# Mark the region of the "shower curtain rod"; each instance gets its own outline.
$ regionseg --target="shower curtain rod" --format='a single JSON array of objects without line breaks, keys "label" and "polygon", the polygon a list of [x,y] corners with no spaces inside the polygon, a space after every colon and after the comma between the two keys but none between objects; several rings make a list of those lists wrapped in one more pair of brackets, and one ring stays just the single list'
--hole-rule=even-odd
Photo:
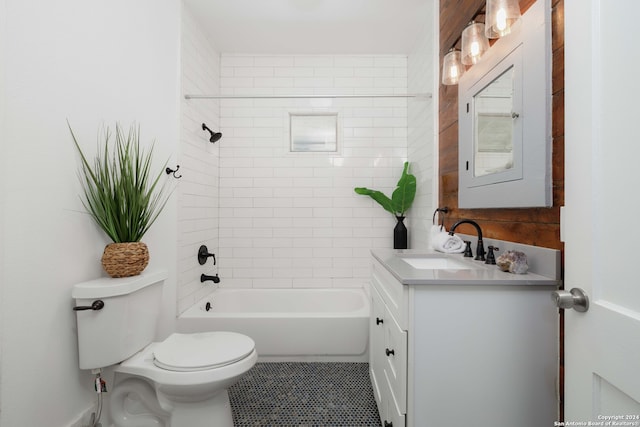
[{"label": "shower curtain rod", "polygon": [[183,97],[188,100],[193,99],[309,99],[332,98],[415,98],[428,99],[432,98],[432,93],[414,93],[412,94],[372,94],[350,95],[327,94],[325,95],[203,95],[187,94]]}]

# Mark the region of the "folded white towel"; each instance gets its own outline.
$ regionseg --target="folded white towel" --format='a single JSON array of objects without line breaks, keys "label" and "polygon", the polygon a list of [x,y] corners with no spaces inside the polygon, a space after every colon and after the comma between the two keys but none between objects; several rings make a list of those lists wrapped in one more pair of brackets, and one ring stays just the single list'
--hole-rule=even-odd
[{"label": "folded white towel", "polygon": [[433,249],[440,252],[447,253],[464,253],[465,245],[462,239],[456,235],[449,235],[444,226],[434,225],[431,229],[431,242]]},{"label": "folded white towel", "polygon": [[430,237],[432,242],[435,237],[435,236],[441,233],[446,233],[446,228],[443,226],[445,225],[432,225],[430,231]]}]

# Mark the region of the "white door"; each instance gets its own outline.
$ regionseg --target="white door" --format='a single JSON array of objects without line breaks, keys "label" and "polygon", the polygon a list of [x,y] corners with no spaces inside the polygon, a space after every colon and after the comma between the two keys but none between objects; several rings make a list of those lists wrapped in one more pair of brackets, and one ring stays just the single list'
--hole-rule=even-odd
[{"label": "white door", "polygon": [[[585,422],[579,425],[623,425],[640,426],[640,24],[640,0],[565,0],[565,205],[562,230],[565,243],[565,289],[583,288],[590,299],[589,311],[580,313],[570,309],[565,310],[565,383],[565,421]],[[589,420],[603,424],[587,424]]]}]

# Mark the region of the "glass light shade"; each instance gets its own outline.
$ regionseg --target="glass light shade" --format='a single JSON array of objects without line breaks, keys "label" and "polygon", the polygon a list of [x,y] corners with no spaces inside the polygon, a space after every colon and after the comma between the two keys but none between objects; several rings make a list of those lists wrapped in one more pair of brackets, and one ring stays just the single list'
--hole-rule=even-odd
[{"label": "glass light shade", "polygon": [[518,0],[487,0],[486,5],[485,30],[486,37],[491,38],[498,38],[506,35],[510,33],[512,27],[521,17],[520,9]]},{"label": "glass light shade", "polygon": [[452,48],[445,56],[443,60],[442,77],[442,85],[454,85],[458,84],[459,79],[465,71],[465,67],[461,62],[461,51]]},{"label": "glass light shade", "polygon": [[483,23],[477,23],[472,20],[463,31],[462,36],[462,63],[466,65],[471,65],[477,63],[481,57],[489,48],[489,43],[487,38],[485,35],[485,27]]}]

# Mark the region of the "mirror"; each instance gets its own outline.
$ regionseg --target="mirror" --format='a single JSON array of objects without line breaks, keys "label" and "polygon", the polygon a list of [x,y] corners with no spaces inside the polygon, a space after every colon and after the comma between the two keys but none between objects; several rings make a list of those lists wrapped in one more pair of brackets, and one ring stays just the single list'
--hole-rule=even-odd
[{"label": "mirror", "polygon": [[497,40],[485,55],[461,77],[459,84],[459,195],[458,204],[460,208],[528,207],[551,206],[551,174],[550,169],[551,147],[550,128],[551,85],[550,8],[547,0],[538,0],[523,16],[510,35]]},{"label": "mirror", "polygon": [[513,112],[513,94],[514,68],[510,68],[475,95],[473,99],[474,123],[474,173],[476,177],[502,172],[513,168],[513,120],[517,117],[517,113]]}]

